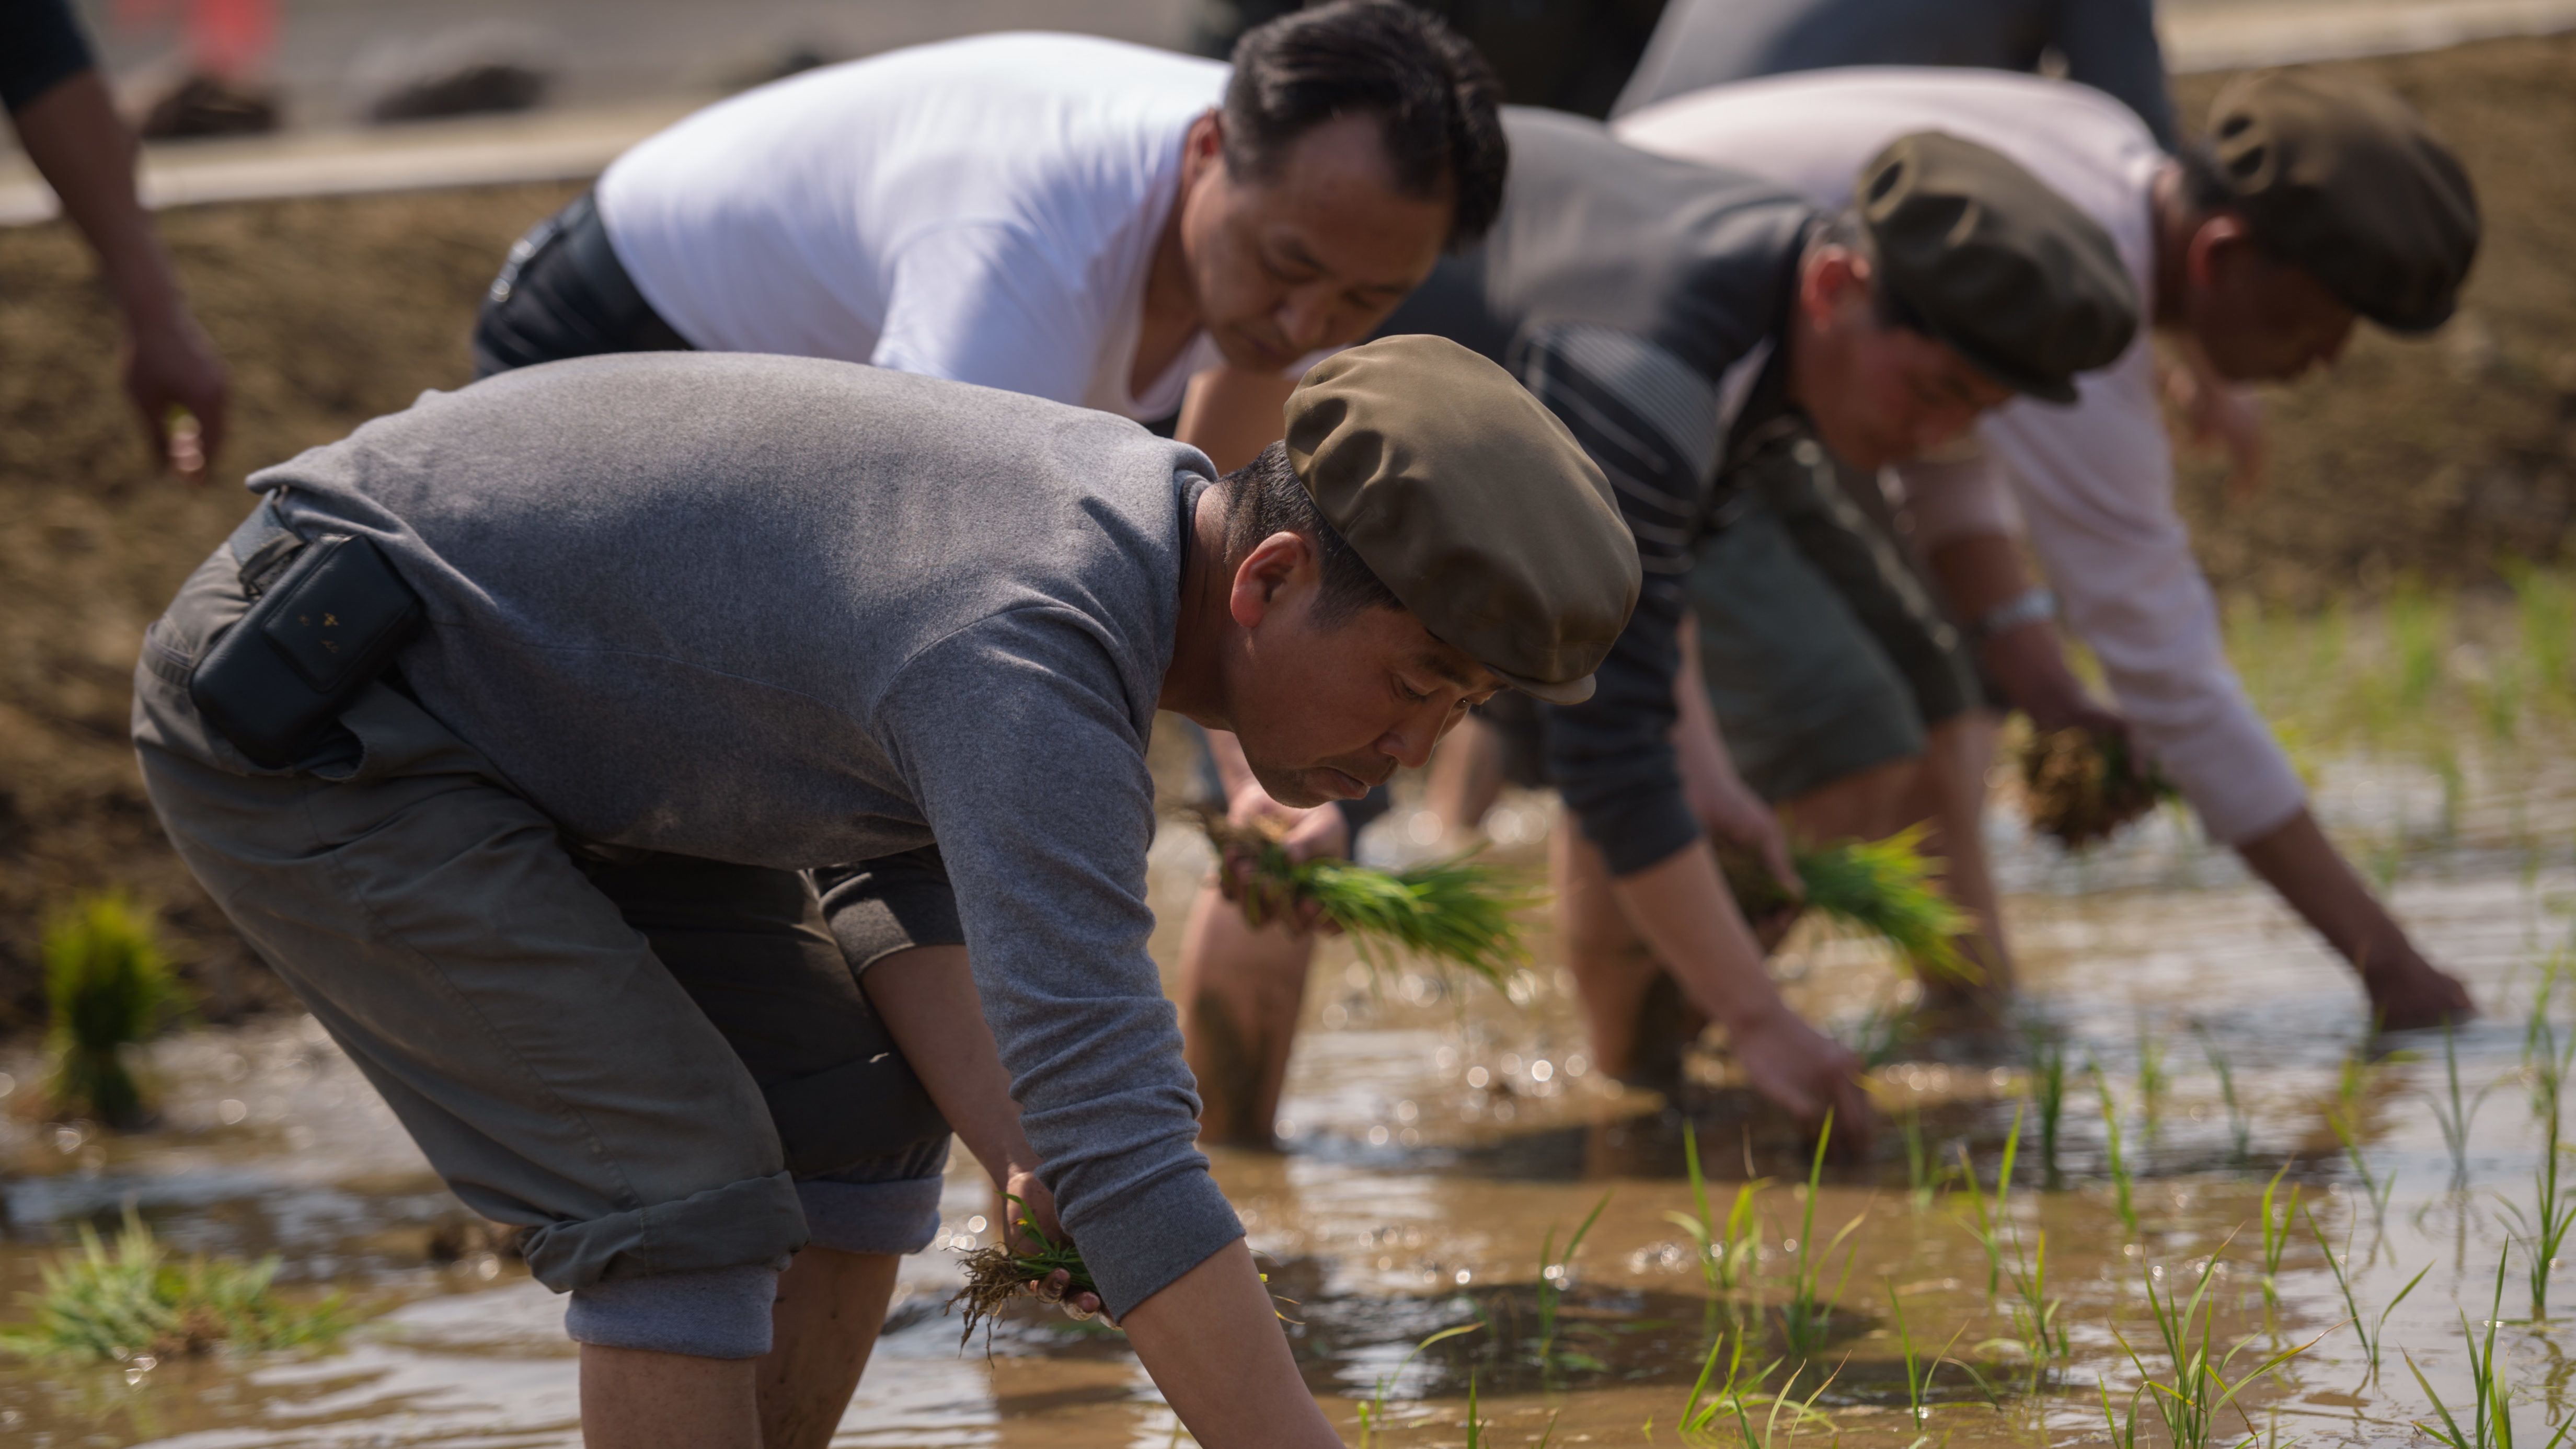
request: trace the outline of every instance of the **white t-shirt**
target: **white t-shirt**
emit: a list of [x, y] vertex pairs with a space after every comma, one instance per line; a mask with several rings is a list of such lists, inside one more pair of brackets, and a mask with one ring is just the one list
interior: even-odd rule
[[[2305, 802], [2304, 788], [2225, 657], [2217, 608], [2174, 505], [2171, 447], [2158, 400], [2154, 360], [2143, 327], [2138, 341], [2109, 367], [2079, 379], [2079, 402], [2065, 408], [2021, 398], [1988, 416], [1979, 429], [1990, 468], [1941, 465], [1900, 469], [1910, 491], [1990, 488], [1999, 471], [2070, 624], [2100, 660], [2116, 698], [2147, 749], [2191, 801], [2216, 839], [2241, 844], [2283, 825]], [[1997, 71], [1877, 67], [1793, 74], [1702, 90], [1634, 113], [1614, 127], [1622, 139], [1647, 150], [1774, 179], [1833, 207], [1848, 203], [1860, 168], [1894, 138], [1938, 129], [1988, 146], [2017, 161], [2107, 230], [2145, 300], [2153, 298], [2151, 185], [2166, 160], [2141, 120], [2116, 99], [2077, 84]], [[1952, 504], [1953, 512], [1993, 518], [1999, 511]]]
[[1145, 419], [1175, 412], [1190, 375], [1220, 359], [1203, 332], [1141, 394], [1130, 392], [1147, 274], [1178, 189], [1184, 139], [1193, 121], [1218, 105], [1231, 70], [1218, 62], [1090, 37], [1027, 33], [984, 36], [907, 49], [797, 75], [718, 103], [635, 146], [605, 170], [596, 199], [611, 245], [646, 300], [694, 347], [851, 360], [1008, 390]]

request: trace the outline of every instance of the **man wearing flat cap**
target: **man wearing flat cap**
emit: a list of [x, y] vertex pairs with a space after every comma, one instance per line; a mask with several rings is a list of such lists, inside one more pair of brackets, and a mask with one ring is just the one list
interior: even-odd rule
[[[1730, 799], [1685, 791], [1686, 779], [1734, 779], [1731, 770], [1684, 770], [1673, 745], [1686, 584], [1693, 558], [1729, 528], [1739, 476], [1778, 452], [1822, 443], [1868, 467], [1912, 457], [1959, 435], [1982, 413], [2022, 393], [2071, 399], [2076, 375], [2119, 356], [2137, 328], [2135, 289], [2102, 229], [1994, 150], [1929, 130], [1893, 140], [1868, 164], [1854, 204], [1834, 212], [1753, 176], [1683, 164], [1620, 144], [1601, 125], [1542, 111], [1505, 109], [1513, 166], [1502, 215], [1481, 248], [1443, 266], [1385, 325], [1447, 336], [1510, 367], [1603, 467], [1638, 544], [1645, 582], [1638, 610], [1600, 670], [1592, 699], [1540, 705], [1532, 722], [1546, 778], [1561, 790], [1575, 827], [1558, 831], [1555, 866], [1562, 937], [1569, 952], [1618, 965], [1577, 975], [1598, 1065], [1632, 1079], [1654, 1070], [1636, 1030], [1641, 1015], [1667, 1027], [1666, 1056], [1709, 1020], [1727, 1027], [1735, 1059], [1753, 1086], [1809, 1123], [1832, 1110], [1841, 1129], [1865, 1134], [1872, 1117], [1853, 1056], [1791, 1012], [1763, 970], [1760, 948], [1724, 884], [1712, 834], [1795, 882], [1777, 821], [1738, 785]], [[1254, 1041], [1283, 1056], [1284, 1022], [1255, 971], [1209, 952], [1183, 959], [1195, 1062], [1221, 1044]], [[1256, 1141], [1267, 1137], [1267, 1103], [1257, 1098], [1211, 1131]], [[1673, 999], [1646, 1010], [1660, 980]], [[1685, 737], [1719, 749], [1713, 730]]]
[[[1755, 789], [1789, 802], [1922, 757], [1947, 837], [1974, 845], [1995, 732], [1970, 662], [2042, 730], [2078, 725], [2127, 736], [2189, 799], [2211, 837], [2232, 847], [2357, 971], [2375, 1017], [2391, 1027], [2426, 1026], [2467, 1008], [2463, 988], [2428, 962], [2315, 824], [2301, 782], [2226, 661], [2218, 612], [2173, 505], [2172, 455], [2146, 338], [2084, 382], [2071, 408], [2018, 402], [1985, 419], [1969, 447], [1895, 469], [1911, 546], [1956, 628], [1865, 627], [1856, 592], [1789, 558], [1768, 590], [1714, 559], [1692, 580], [1712, 711]], [[1860, 162], [1892, 137], [1931, 124], [2013, 156], [2110, 233], [2155, 325], [2235, 382], [2288, 380], [2337, 358], [2359, 316], [2402, 334], [2431, 330], [2450, 316], [2479, 241], [2478, 210], [2466, 172], [2401, 100], [2378, 86], [2323, 70], [2269, 71], [2238, 79], [2216, 99], [2205, 135], [2168, 157], [2133, 114], [2091, 89], [2043, 78], [1949, 70], [1882, 68], [1775, 78], [1712, 89], [1639, 112], [1617, 124], [1624, 140], [1681, 159], [1757, 172], [1831, 206], [1848, 197]], [[2119, 712], [2099, 704], [2068, 668], [2057, 633], [2060, 615], [2101, 662]], [[1998, 968], [2001, 942], [1982, 859], [1954, 851], [1950, 881], [1986, 918]], [[1856, 833], [1882, 833], [1918, 813], [1899, 799], [1884, 813], [1844, 821]], [[2026, 577], [2024, 539], [2048, 582]]]
[[[849, 1275], [873, 1296], [821, 1306], [859, 1328], [832, 1339], [783, 1263], [851, 1214], [934, 1211], [948, 1124], [905, 1100], [925, 1091], [975, 1147], [1018, 1163], [1012, 1185], [1078, 1242], [1110, 1310], [1192, 1435], [1209, 1446], [1339, 1444], [1301, 1382], [1234, 1216], [1194, 1146], [1198, 1102], [1147, 945], [1146, 853], [1156, 825], [1145, 744], [1158, 708], [1234, 733], [1270, 793], [1301, 807], [1356, 796], [1427, 752], [1466, 709], [1509, 687], [1580, 701], [1637, 598], [1638, 559], [1603, 479], [1563, 427], [1496, 365], [1437, 338], [1390, 337], [1319, 363], [1288, 401], [1285, 442], [1221, 479], [1198, 451], [1097, 411], [848, 363], [757, 355], [637, 354], [535, 366], [438, 395], [251, 479], [264, 501], [147, 634], [134, 731], [151, 797], [192, 870], [376, 1085], [448, 1184], [478, 1213], [523, 1227], [533, 1274], [571, 1299], [588, 1445], [821, 1445], [853, 1388], [893, 1282], [891, 1253]], [[964, 945], [932, 947], [954, 970], [864, 997], [799, 870], [937, 847]], [[687, 891], [608, 893], [590, 874], [605, 859], [629, 882], [672, 860]], [[324, 709], [303, 725], [263, 713], [295, 670]], [[276, 687], [245, 699], [240, 668]]]

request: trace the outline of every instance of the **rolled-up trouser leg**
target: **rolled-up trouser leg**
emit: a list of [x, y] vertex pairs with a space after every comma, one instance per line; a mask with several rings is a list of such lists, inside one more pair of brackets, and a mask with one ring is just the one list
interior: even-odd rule
[[[179, 851], [241, 932], [280, 973], [386, 1099], [440, 1175], [475, 1212], [532, 1229], [524, 1241], [533, 1274], [558, 1291], [730, 1268], [772, 1272], [807, 1236], [763, 1095], [731, 1047], [607, 898], [581, 875], [545, 815], [502, 784], [477, 752], [388, 685], [368, 689], [312, 762], [288, 772], [255, 771], [206, 733], [178, 682], [223, 608], [220, 551], [150, 634], [137, 680], [136, 737], [146, 785]], [[734, 1317], [701, 1325], [707, 1353], [764, 1350], [767, 1315], [750, 1313], [757, 1289], [723, 1298]]]

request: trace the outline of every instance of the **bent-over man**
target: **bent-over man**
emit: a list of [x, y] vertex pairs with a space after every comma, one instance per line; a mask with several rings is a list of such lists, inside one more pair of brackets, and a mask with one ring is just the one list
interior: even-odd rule
[[[1747, 792], [1686, 792], [1685, 781], [1733, 784], [1731, 770], [1683, 770], [1673, 744], [1685, 586], [1693, 557], [1728, 530], [1740, 477], [1777, 454], [1824, 445], [1870, 466], [1913, 456], [1963, 432], [1979, 414], [2020, 393], [2071, 400], [2074, 375], [2112, 360], [2136, 331], [2134, 288], [2101, 228], [1991, 149], [1930, 132], [1899, 139], [1868, 165], [1862, 206], [1836, 214], [1753, 176], [1692, 166], [1623, 146], [1595, 122], [1507, 107], [1513, 167], [1504, 210], [1483, 246], [1444, 265], [1386, 326], [1447, 336], [1505, 363], [1560, 417], [1610, 478], [1638, 543], [1647, 585], [1588, 702], [1539, 710], [1540, 754], [1575, 820], [1556, 834], [1555, 872], [1562, 939], [1577, 956], [1617, 965], [1577, 975], [1596, 1063], [1623, 1078], [1672, 1084], [1682, 1049], [1711, 1019], [1724, 1025], [1749, 1083], [1796, 1116], [1864, 1134], [1872, 1119], [1851, 1054], [1796, 1016], [1765, 974], [1758, 945], [1725, 886], [1710, 835], [1757, 854], [1784, 880], [1792, 875], [1776, 820]], [[1304, 957], [1205, 948], [1223, 936], [1213, 928], [1186, 943], [1181, 984], [1194, 1064], [1211, 1099], [1209, 1131], [1223, 1139], [1267, 1142], [1291, 1034]], [[1714, 731], [1685, 737], [1715, 749]]]
[[[1095, 411], [841, 362], [742, 355], [609, 356], [522, 370], [418, 403], [252, 479], [265, 500], [147, 633], [134, 727], [149, 792], [191, 869], [381, 1091], [449, 1185], [478, 1213], [524, 1227], [531, 1272], [570, 1299], [589, 1445], [743, 1446], [827, 1440], [882, 1317], [893, 1272], [840, 1270], [932, 1214], [948, 1128], [884, 1041], [902, 1003], [861, 994], [798, 870], [937, 847], [954, 891], [882, 904], [954, 917], [1042, 1186], [1176, 1412], [1207, 1445], [1337, 1444], [1300, 1380], [1237, 1223], [1193, 1145], [1198, 1103], [1147, 946], [1146, 853], [1155, 825], [1145, 743], [1158, 707], [1237, 734], [1271, 792], [1301, 806], [1354, 795], [1426, 753], [1466, 708], [1508, 686], [1580, 700], [1636, 598], [1636, 555], [1599, 475], [1558, 423], [1497, 367], [1437, 338], [1390, 338], [1326, 361], [1291, 396], [1285, 444], [1220, 480], [1196, 451]], [[595, 862], [706, 864], [686, 891], [612, 896], [588, 875]], [[915, 1049], [922, 1083], [970, 1063]]]
[[[1985, 419], [1964, 457], [1900, 466], [1915, 547], [1968, 639], [1872, 631], [1841, 601], [1851, 596], [1784, 546], [1771, 552], [1772, 588], [1757, 593], [1748, 573], [1705, 569], [1693, 579], [1710, 704], [1756, 789], [1781, 797], [1801, 762], [1875, 768], [1923, 711], [1901, 682], [1966, 652], [2041, 729], [2080, 725], [2127, 731], [2192, 803], [2210, 836], [2236, 850], [2358, 973], [2376, 1017], [2393, 1027], [2425, 1026], [2467, 1009], [2465, 990], [2429, 963], [2315, 824], [2300, 780], [2225, 659], [2218, 610], [2174, 506], [2172, 453], [2144, 336], [2111, 367], [2085, 380], [2075, 407], [2014, 404]], [[1831, 207], [1849, 198], [1855, 165], [1892, 137], [1932, 124], [2010, 155], [2078, 205], [2110, 233], [2157, 329], [2192, 346], [2231, 381], [2285, 381], [2335, 361], [2360, 316], [2401, 334], [2430, 331], [2450, 316], [2480, 237], [2476, 202], [2466, 171], [2398, 97], [2370, 83], [2309, 69], [2260, 73], [2229, 86], [2214, 103], [2206, 135], [2167, 157], [2135, 116], [2093, 89], [2000, 73], [1886, 68], [1783, 77], [1711, 90], [1637, 113], [1617, 125], [1622, 138], [1663, 155], [1767, 175]], [[1954, 777], [1969, 784], [1969, 834], [1994, 744], [1993, 720], [1967, 700], [1948, 719], [1969, 724]], [[2104, 711], [2068, 668], [2055, 623], [2060, 609], [2101, 663], [2121, 714]], [[2024, 535], [2049, 581], [2035, 585], [2022, 568]]]

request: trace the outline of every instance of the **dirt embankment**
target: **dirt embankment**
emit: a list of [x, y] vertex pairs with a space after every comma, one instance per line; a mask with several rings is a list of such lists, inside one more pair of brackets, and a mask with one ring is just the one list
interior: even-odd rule
[[[200, 316], [234, 370], [234, 424], [214, 488], [192, 493], [150, 472], [115, 376], [113, 315], [76, 241], [59, 225], [0, 231], [0, 1032], [32, 1021], [38, 1008], [36, 948], [44, 911], [80, 891], [126, 883], [168, 911], [174, 947], [218, 1018], [258, 1007], [278, 996], [171, 853], [154, 822], [125, 745], [129, 674], [142, 631], [175, 586], [246, 510], [240, 477], [469, 375], [465, 341], [476, 302], [511, 239], [572, 194], [569, 187], [521, 187], [402, 196], [230, 206], [167, 213], [162, 225]], [[2253, 502], [2227, 507], [2217, 466], [2192, 464], [2182, 495], [2219, 584], [2296, 603], [2381, 586], [2408, 570], [2435, 580], [2482, 581], [2501, 554], [2557, 560], [2576, 512], [2576, 269], [2564, 260], [2576, 217], [2576, 39], [2504, 42], [2368, 65], [2413, 98], [2465, 155], [2484, 195], [2489, 238], [2460, 321], [2427, 343], [2363, 335], [2338, 371], [2275, 398], [2271, 486]], [[2187, 115], [2204, 109], [2220, 77], [2180, 84]]]

